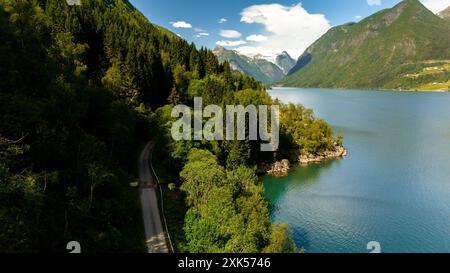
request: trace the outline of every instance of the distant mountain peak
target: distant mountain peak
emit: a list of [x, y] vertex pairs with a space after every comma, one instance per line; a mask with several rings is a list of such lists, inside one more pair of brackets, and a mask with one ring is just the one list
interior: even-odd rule
[[286, 86], [317, 87], [336, 87], [343, 88], [429, 90], [428, 88], [448, 88], [448, 73], [446, 68], [450, 63], [450, 48], [442, 45], [450, 45], [450, 25], [428, 9], [419, 0], [404, 0], [392, 8], [382, 10], [366, 18], [355, 24], [338, 26], [331, 29], [324, 35], [310, 46], [300, 57], [296, 65], [280, 83]]
[[261, 54], [258, 54], [254, 55], [253, 59], [257, 60], [260, 59], [264, 59], [264, 56]]
[[234, 50], [227, 49], [222, 46], [216, 46], [213, 52], [221, 63], [227, 61], [232, 69], [236, 70], [253, 77], [257, 80], [269, 85], [277, 82], [283, 78], [285, 74], [281, 68], [275, 64], [267, 60], [262, 54], [258, 54], [251, 57], [243, 55], [238, 52]]
[[450, 20], [450, 6], [448, 7], [444, 10], [438, 13], [439, 16], [444, 19]]
[[287, 75], [292, 68], [296, 65], [296, 60], [293, 59], [287, 51], [283, 51], [282, 53], [277, 56], [276, 55], [275, 64], [283, 70], [284, 74], [286, 74]]
[[219, 45], [216, 45], [216, 46], [213, 51], [214, 52], [222, 52], [226, 50], [223, 46]]
[[418, 0], [403, 0], [395, 6], [394, 5], [394, 10], [396, 7], [403, 6], [412, 6], [421, 8], [426, 9], [428, 9]]

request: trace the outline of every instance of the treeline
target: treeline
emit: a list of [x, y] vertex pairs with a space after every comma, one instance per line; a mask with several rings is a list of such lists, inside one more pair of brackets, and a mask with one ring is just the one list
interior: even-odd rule
[[[64, 0], [0, 0], [0, 134], [0, 252], [63, 252], [68, 241], [80, 241], [84, 252], [145, 252], [141, 215], [137, 193], [127, 185], [136, 178], [136, 158], [141, 144], [159, 136], [158, 150], [154, 156], [178, 181], [178, 186], [186, 195], [189, 210], [185, 219], [179, 250], [193, 252], [286, 252], [296, 250], [287, 225], [271, 225], [268, 216], [268, 206], [263, 196], [262, 184], [256, 179], [254, 166], [258, 163], [285, 157], [291, 149], [306, 149], [310, 152], [326, 148], [333, 140], [331, 129], [298, 106], [292, 106], [296, 122], [283, 121], [281, 149], [275, 153], [260, 153], [258, 142], [174, 142], [167, 133], [172, 121], [170, 117], [171, 106], [180, 103], [191, 104], [195, 96], [202, 96], [205, 104], [276, 104], [264, 91], [266, 87], [253, 79], [231, 70], [227, 63], [220, 64], [210, 50], [199, 49], [166, 30], [151, 24], [125, 0], [83, 0], [81, 6], [68, 6]], [[294, 141], [300, 131], [285, 129], [296, 127], [301, 120], [304, 129], [310, 128], [312, 138]]]
[[87, 68], [86, 74], [95, 84], [104, 86], [113, 91], [117, 97], [126, 99], [133, 104], [145, 103], [149, 107], [155, 108], [166, 104], [169, 96], [184, 98], [190, 80], [202, 79], [208, 76], [215, 75], [227, 82], [227, 91], [234, 91], [248, 88], [261, 90], [265, 87], [253, 79], [239, 74], [229, 73], [230, 69], [228, 63], [220, 64], [212, 52], [204, 48], [197, 50], [194, 44], [190, 44], [169, 31], [149, 23], [146, 18], [126, 1], [118, 0], [107, 1], [93, 0], [82, 1], [82, 6], [69, 6], [63, 1], [48, 1], [42, 1], [48, 16], [52, 21], [51, 26], [53, 31], [71, 33], [77, 43], [88, 46], [87, 53], [85, 57]]

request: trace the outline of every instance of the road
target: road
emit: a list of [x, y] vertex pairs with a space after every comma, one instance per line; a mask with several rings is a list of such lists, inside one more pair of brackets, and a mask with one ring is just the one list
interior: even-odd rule
[[140, 189], [139, 189], [142, 208], [144, 227], [145, 225], [145, 236], [149, 254], [150, 253], [168, 253], [168, 248], [166, 242], [158, 206], [158, 201], [156, 193], [156, 186], [157, 186], [149, 166], [149, 159], [151, 160], [152, 152], [156, 142], [150, 141], [143, 149], [139, 158], [139, 169]]

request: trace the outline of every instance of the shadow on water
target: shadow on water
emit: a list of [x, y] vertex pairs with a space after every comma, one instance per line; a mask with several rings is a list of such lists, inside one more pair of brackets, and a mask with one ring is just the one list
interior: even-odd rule
[[333, 129], [336, 135], [346, 136], [348, 135], [362, 137], [366, 137], [374, 134], [376, 133], [371, 131], [365, 130], [357, 130], [351, 127], [347, 126], [333, 126]]
[[340, 164], [340, 160], [330, 160], [317, 164], [313, 164], [306, 166], [300, 166], [292, 168], [288, 176], [284, 177], [280, 177], [266, 176], [263, 178], [264, 186], [266, 194], [266, 198], [271, 201], [269, 206], [271, 215], [274, 211], [277, 203], [278, 203], [279, 199], [284, 197], [286, 193], [296, 188], [306, 188], [315, 183], [319, 180], [321, 173], [331, 168], [332, 166]]
[[[281, 198], [285, 197], [287, 192], [300, 190], [301, 191], [305, 190], [319, 181], [321, 174], [325, 172], [334, 166], [337, 166], [341, 164], [341, 160], [331, 160], [317, 164], [314, 164], [306, 166], [300, 166], [292, 168], [287, 177], [278, 177], [266, 176], [263, 180], [267, 199], [270, 200], [269, 207], [270, 215], [276, 214], [277, 209], [277, 204], [279, 204]], [[307, 229], [299, 228], [291, 229], [293, 233], [293, 236], [296, 240], [297, 246], [305, 249], [309, 249], [310, 245], [309, 233]]]
[[311, 240], [309, 238], [309, 233], [307, 230], [307, 229], [300, 228], [298, 229], [294, 229], [294, 231], [291, 227], [291, 229], [293, 233], [293, 238], [295, 238], [296, 244], [298, 248], [301, 248], [306, 251], [309, 249], [310, 249], [311, 244]]

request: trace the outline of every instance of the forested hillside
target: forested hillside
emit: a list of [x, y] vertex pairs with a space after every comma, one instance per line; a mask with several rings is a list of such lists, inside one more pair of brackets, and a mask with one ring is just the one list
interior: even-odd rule
[[[157, 137], [159, 142], [155, 157], [163, 168], [170, 169], [170, 175], [184, 194], [189, 207], [177, 247], [179, 251], [200, 252], [286, 252], [295, 250], [287, 225], [270, 224], [268, 216], [268, 205], [263, 196], [262, 186], [256, 177], [254, 166], [261, 161], [271, 162], [287, 155], [291, 149], [313, 152], [333, 148], [334, 138], [330, 127], [299, 106], [294, 113], [304, 126], [307, 137], [300, 142], [295, 141], [291, 130], [282, 130], [282, 148], [276, 153], [259, 153], [259, 142], [174, 142], [167, 131], [173, 121], [170, 117], [171, 106], [180, 103], [191, 105], [194, 96], [202, 96], [205, 104], [275, 104], [265, 92], [263, 85], [251, 78], [230, 70], [228, 63], [220, 64], [212, 52], [203, 48], [199, 49], [166, 30], [153, 25], [126, 0], [82, 0], [80, 6], [68, 6], [65, 0], [0, 0], [0, 127], [0, 252], [64, 252], [67, 242], [75, 240], [81, 242], [84, 252], [145, 252], [140, 209], [137, 191], [129, 187], [129, 182], [136, 180], [136, 158], [142, 144]], [[294, 126], [286, 121], [283, 126]], [[228, 213], [222, 214], [225, 205]]]

